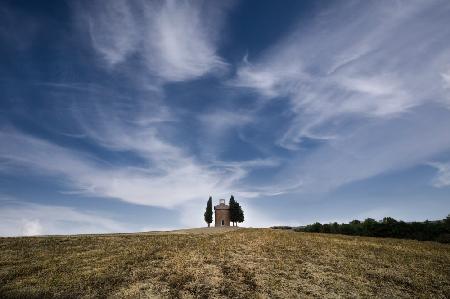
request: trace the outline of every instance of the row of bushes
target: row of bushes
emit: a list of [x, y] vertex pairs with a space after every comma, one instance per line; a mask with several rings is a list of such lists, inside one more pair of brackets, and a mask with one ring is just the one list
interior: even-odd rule
[[293, 227], [289, 226], [273, 226], [270, 228], [274, 229], [289, 230], [295, 229]]
[[365, 221], [354, 220], [349, 223], [344, 223], [340, 224], [336, 223], [322, 224], [318, 222], [306, 226], [293, 228], [296, 231], [322, 233], [338, 234], [362, 236], [375, 237], [381, 237], [407, 239], [412, 239], [422, 241], [436, 241], [444, 243], [450, 243], [450, 214], [446, 219], [434, 221], [414, 222], [410, 222], [398, 221], [390, 217], [386, 217], [379, 221], [368, 217]]
[[364, 236], [379, 237], [386, 237], [408, 239], [412, 239], [424, 241], [436, 241], [444, 243], [450, 243], [450, 215], [445, 219], [436, 221], [414, 222], [410, 222], [398, 221], [390, 217], [385, 217], [380, 222], [368, 217], [365, 221], [354, 220], [349, 223], [338, 224], [337, 222], [326, 224], [316, 223], [306, 226], [293, 228], [286, 226], [272, 227], [278, 229], [293, 229], [294, 231], [339, 234]]

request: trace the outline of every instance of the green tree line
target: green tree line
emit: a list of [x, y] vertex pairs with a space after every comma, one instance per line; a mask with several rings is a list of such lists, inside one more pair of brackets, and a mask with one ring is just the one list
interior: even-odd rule
[[[306, 226], [293, 228], [296, 231], [307, 232], [326, 233], [363, 236], [378, 237], [384, 237], [408, 239], [413, 239], [423, 241], [436, 241], [444, 243], [450, 243], [450, 214], [446, 219], [434, 221], [412, 222], [397, 221], [396, 219], [389, 217], [385, 217], [380, 221], [370, 218], [365, 219], [364, 221], [354, 220], [349, 223], [344, 223], [340, 224], [336, 223], [322, 224], [318, 222]], [[285, 227], [277, 227], [280, 228], [287, 228]]]

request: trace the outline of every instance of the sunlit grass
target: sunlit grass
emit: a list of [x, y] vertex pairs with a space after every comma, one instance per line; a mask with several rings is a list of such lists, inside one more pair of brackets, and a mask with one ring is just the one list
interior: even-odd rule
[[450, 298], [450, 245], [406, 240], [384, 239], [303, 233], [266, 229], [244, 229], [224, 231], [211, 228], [207, 230], [195, 230], [191, 232], [118, 235], [0, 238], [0, 297], [40, 297], [44, 296], [69, 297], [211, 297], [249, 298], [260, 297], [280, 298], [313, 296], [318, 297], [407, 297]]

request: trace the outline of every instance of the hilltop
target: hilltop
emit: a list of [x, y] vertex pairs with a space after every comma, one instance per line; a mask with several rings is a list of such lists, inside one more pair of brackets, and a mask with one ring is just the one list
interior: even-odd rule
[[339, 297], [421, 297], [450, 298], [450, 245], [432, 242], [306, 233], [267, 229], [207, 228], [169, 232], [156, 232], [127, 234], [0, 238], [0, 297], [99, 297], [188, 298], [197, 297], [234, 298]]

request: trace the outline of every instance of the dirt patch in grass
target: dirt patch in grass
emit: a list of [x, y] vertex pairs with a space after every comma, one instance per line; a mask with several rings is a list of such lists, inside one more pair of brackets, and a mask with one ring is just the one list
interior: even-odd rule
[[450, 298], [450, 246], [431, 242], [300, 233], [267, 229], [218, 229], [212, 228], [181, 231], [133, 234], [8, 238], [0, 238], [0, 297], [91, 297], [166, 298], [267, 298], [318, 297], [405, 297]]

